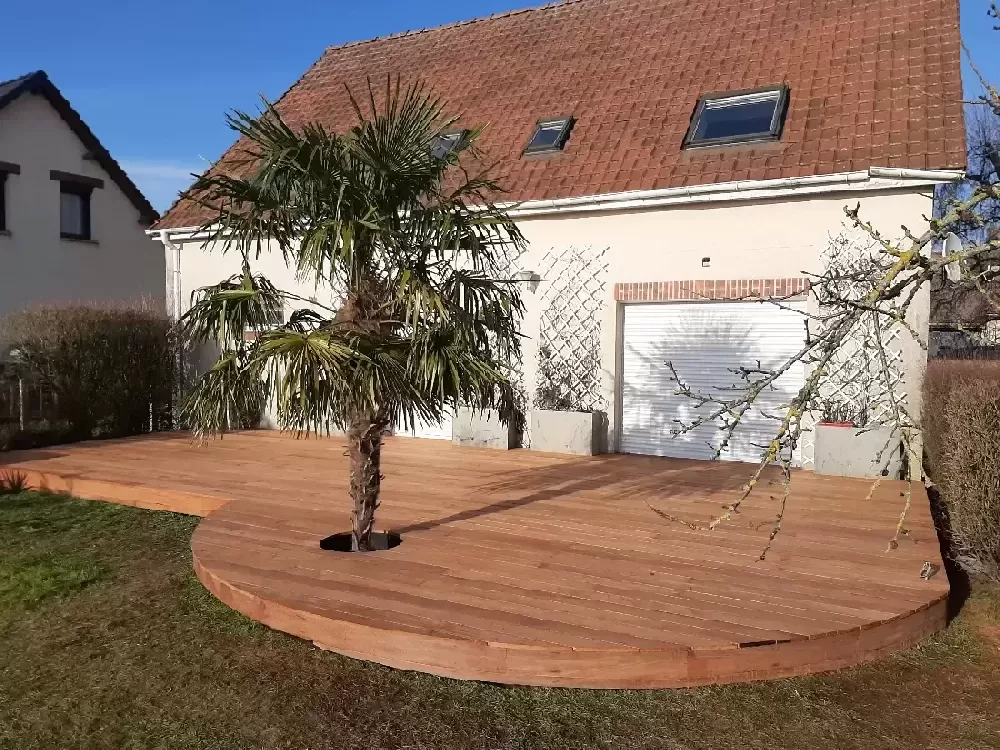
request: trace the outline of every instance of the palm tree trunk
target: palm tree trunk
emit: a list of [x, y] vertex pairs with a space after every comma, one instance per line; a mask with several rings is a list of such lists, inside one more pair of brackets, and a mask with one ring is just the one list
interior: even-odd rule
[[353, 546], [356, 551], [368, 551], [372, 549], [371, 538], [376, 512], [379, 505], [379, 496], [381, 479], [380, 462], [383, 429], [388, 425], [385, 419], [368, 415], [360, 415], [351, 422], [348, 433], [351, 479], [350, 490], [353, 503], [352, 522]]

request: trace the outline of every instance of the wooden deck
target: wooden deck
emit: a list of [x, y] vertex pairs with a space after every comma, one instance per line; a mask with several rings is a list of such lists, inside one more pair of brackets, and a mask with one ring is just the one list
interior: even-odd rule
[[200, 580], [220, 599], [258, 621], [350, 656], [451, 677], [533, 685], [632, 688], [682, 686], [783, 677], [840, 668], [904, 648], [944, 626], [948, 584], [943, 570], [926, 582], [919, 577], [922, 563], [942, 564], [924, 490], [917, 486], [906, 537], [895, 552], [885, 552], [902, 506], [903, 483], [887, 482], [866, 502], [869, 483], [797, 472], [783, 528], [765, 562], [757, 560], [777, 510], [777, 485], [762, 485], [734, 521], [708, 533], [668, 523], [649, 510], [647, 503], [692, 520], [708, 520], [733, 498], [750, 471], [746, 465], [613, 455], [590, 458], [459, 448], [440, 441], [389, 439], [383, 453], [385, 477], [380, 527], [401, 531], [404, 544], [388, 552], [355, 555], [321, 551], [319, 539], [349, 528], [346, 460], [340, 440], [296, 440], [271, 433], [245, 433], [198, 446], [181, 434], [0, 454], [0, 470], [23, 470], [34, 484], [91, 498], [205, 515], [192, 540], [195, 567]]

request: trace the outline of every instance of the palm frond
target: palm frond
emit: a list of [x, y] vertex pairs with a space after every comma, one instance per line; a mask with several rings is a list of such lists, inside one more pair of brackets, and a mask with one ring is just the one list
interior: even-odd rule
[[201, 376], [182, 403], [180, 413], [181, 422], [200, 437], [224, 434], [231, 431], [255, 426], [259, 420], [265, 407], [270, 386], [259, 367], [243, 361], [237, 352], [229, 350], [222, 353], [214, 365]]
[[[333, 317], [299, 309], [283, 325], [271, 314], [273, 301], [291, 298], [249, 271], [200, 292], [186, 320], [187, 330], [195, 338], [225, 341], [236, 355], [201, 387], [199, 399], [220, 398], [223, 383], [253, 391], [250, 381], [272, 384], [279, 424], [295, 431], [342, 429], [358, 414], [376, 414], [396, 425], [436, 419], [459, 403], [499, 409], [513, 420], [519, 419], [511, 364], [518, 361], [521, 342], [517, 324], [524, 310], [517, 286], [506, 276], [525, 242], [513, 221], [492, 202], [501, 190], [487, 171], [473, 171], [482, 160], [476, 145], [482, 130], [475, 127], [443, 157], [434, 153], [439, 138], [457, 123], [444, 102], [419, 83], [406, 85], [389, 77], [381, 89], [369, 82], [362, 101], [348, 91], [358, 122], [350, 131], [335, 134], [316, 122], [292, 128], [268, 102], [258, 116], [234, 112], [229, 124], [241, 137], [238, 159], [202, 178], [195, 188], [216, 213], [204, 228], [211, 238], [251, 261], [266, 252], [280, 252], [294, 269], [325, 288], [343, 290], [344, 302]], [[204, 424], [224, 424], [230, 407], [221, 409]], [[258, 332], [251, 344], [241, 344], [245, 330]]]
[[248, 264], [244, 264], [243, 271], [215, 285], [196, 290], [192, 296], [192, 305], [181, 321], [182, 330], [189, 339], [199, 343], [213, 341], [223, 346], [241, 348], [248, 332], [258, 334], [280, 323], [283, 314], [284, 300], [283, 294], [265, 276], [252, 274]]

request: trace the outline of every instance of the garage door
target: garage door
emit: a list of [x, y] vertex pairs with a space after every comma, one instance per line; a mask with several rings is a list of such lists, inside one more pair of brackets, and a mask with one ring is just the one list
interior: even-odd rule
[[[770, 304], [746, 302], [695, 302], [628, 305], [624, 308], [621, 452], [704, 459], [711, 458], [722, 437], [718, 424], [706, 424], [686, 434], [671, 436], [671, 430], [678, 427], [677, 420], [689, 423], [703, 413], [712, 411], [710, 406], [697, 407], [693, 400], [675, 394], [677, 387], [665, 362], [672, 362], [680, 378], [695, 391], [728, 398], [741, 378], [727, 369], [743, 366], [775, 368], [803, 347], [805, 332], [802, 315]], [[762, 448], [773, 437], [778, 423], [765, 415], [784, 415], [781, 406], [788, 403], [804, 384], [804, 366], [799, 362], [778, 380], [776, 389], [761, 393], [753, 410], [746, 415], [723, 459], [754, 462], [761, 458]]]

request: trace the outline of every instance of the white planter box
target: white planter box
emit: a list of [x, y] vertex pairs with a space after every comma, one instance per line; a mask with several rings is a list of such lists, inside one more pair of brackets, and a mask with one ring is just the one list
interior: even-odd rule
[[457, 445], [494, 448], [505, 450], [520, 447], [521, 435], [515, 431], [512, 425], [505, 425], [501, 423], [498, 412], [494, 410], [476, 411], [465, 407], [457, 408], [452, 425], [453, 443]]
[[[888, 427], [875, 429], [862, 432], [850, 425], [820, 424], [815, 427], [814, 460], [814, 471], [818, 474], [870, 478], [881, 476], [882, 466], [888, 469], [887, 477], [894, 479], [898, 477], [902, 464], [900, 449], [900, 438]], [[892, 435], [892, 446], [883, 450], [889, 440]]]
[[603, 438], [606, 433], [606, 418], [603, 412], [581, 412], [534, 409], [531, 413], [531, 449], [546, 452], [565, 453], [579, 455], [594, 455], [603, 452]]

